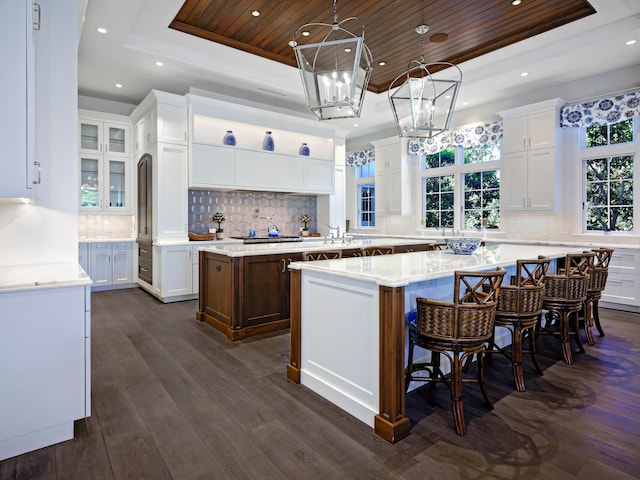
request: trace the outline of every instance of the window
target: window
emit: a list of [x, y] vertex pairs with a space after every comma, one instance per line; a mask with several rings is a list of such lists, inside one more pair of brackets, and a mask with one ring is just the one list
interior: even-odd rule
[[446, 175], [442, 176], [428, 177], [424, 179], [425, 195], [425, 227], [430, 228], [453, 228], [454, 224], [454, 175]]
[[[498, 229], [500, 224], [500, 172], [496, 165], [500, 158], [501, 140], [471, 147], [452, 146], [438, 153], [425, 155], [423, 164], [424, 218], [424, 228], [449, 228], [476, 229], [482, 227], [490, 229]], [[457, 218], [456, 212], [462, 212], [461, 218]], [[493, 163], [495, 167], [487, 168]]]
[[363, 165], [358, 166], [356, 173], [358, 189], [358, 211], [359, 227], [371, 227], [375, 226], [375, 161], [371, 161]]
[[582, 129], [582, 143], [584, 147], [582, 151], [584, 195], [584, 219], [583, 228], [585, 232], [602, 231], [610, 231], [629, 232], [634, 231], [635, 205], [633, 189], [635, 172], [634, 168], [637, 130], [636, 121], [632, 118], [622, 122], [601, 126], [591, 126]]

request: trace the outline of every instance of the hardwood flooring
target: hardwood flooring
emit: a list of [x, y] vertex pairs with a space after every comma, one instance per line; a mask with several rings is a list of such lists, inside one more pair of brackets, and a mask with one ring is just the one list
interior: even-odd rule
[[407, 395], [407, 412], [412, 424], [411, 436], [393, 446], [375, 435], [370, 428], [302, 386], [286, 380], [289, 340], [287, 332], [232, 342], [212, 328], [195, 320], [196, 301], [162, 304], [138, 288], [92, 294], [92, 417], [76, 423], [76, 439], [0, 462], [0, 479], [366, 479], [640, 479], [640, 315], [610, 310], [600, 311], [606, 337], [596, 337], [596, 346], [586, 346], [586, 354], [575, 354], [575, 365], [564, 365], [558, 339], [547, 337], [539, 339], [539, 356], [545, 375], [538, 376], [529, 362], [525, 362], [526, 393], [513, 390], [510, 363], [497, 355], [487, 367], [486, 380], [496, 410], [488, 411], [476, 385], [465, 385], [465, 410], [469, 425], [466, 437], [457, 436], [453, 429], [449, 395], [445, 387], [424, 387]]

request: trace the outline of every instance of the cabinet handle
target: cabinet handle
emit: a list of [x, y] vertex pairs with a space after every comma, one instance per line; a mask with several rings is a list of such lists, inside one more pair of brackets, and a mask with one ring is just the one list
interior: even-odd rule
[[523, 138], [523, 149], [526, 149], [526, 145], [527, 139], [525, 138]]
[[142, 249], [140, 249], [140, 252], [143, 253], [148, 253], [148, 250]]
[[285, 259], [281, 259], [282, 264], [282, 268], [281, 272], [284, 273], [286, 272], [286, 263]]
[[41, 26], [41, 8], [40, 4], [36, 3], [33, 3], [33, 13], [35, 13], [35, 19], [33, 19], [33, 29], [37, 31], [39, 31]]
[[528, 141], [528, 145], [530, 149], [531, 147], [531, 139], [529, 136]]
[[34, 161], [34, 166], [36, 167], [37, 175], [37, 179], [35, 179], [31, 182], [34, 184], [41, 184], [41, 163], [38, 161]]
[[140, 267], [140, 271], [144, 272], [148, 272], [148, 269], [144, 268], [145, 267]]
[[531, 200], [529, 197], [528, 202], [528, 207], [531, 208]]
[[613, 283], [620, 284], [624, 282], [617, 280], [615, 280], [608, 278], [607, 281], [609, 283]]

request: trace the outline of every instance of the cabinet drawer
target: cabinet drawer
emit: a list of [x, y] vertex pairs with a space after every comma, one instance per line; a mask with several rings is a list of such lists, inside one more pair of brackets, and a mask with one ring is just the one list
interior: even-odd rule
[[614, 251], [609, 268], [610, 272], [614, 272], [632, 274], [637, 274], [640, 270], [640, 252], [634, 250], [614, 249]]
[[638, 292], [640, 276], [632, 274], [614, 272], [610, 270], [605, 289], [602, 295], [602, 301], [628, 305], [640, 305], [640, 298], [638, 298]]

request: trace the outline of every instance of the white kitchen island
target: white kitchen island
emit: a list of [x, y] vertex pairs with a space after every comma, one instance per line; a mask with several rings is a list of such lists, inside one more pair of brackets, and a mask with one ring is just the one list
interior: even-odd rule
[[295, 262], [290, 265], [291, 311], [291, 349], [287, 375], [290, 380], [305, 385], [373, 428], [377, 434], [393, 444], [409, 434], [409, 420], [405, 415], [404, 371], [405, 367], [405, 313], [414, 308], [416, 296], [452, 300], [454, 270], [487, 270], [499, 267], [512, 268], [518, 259], [536, 258], [539, 254], [553, 259], [565, 257], [567, 253], [583, 250], [572, 247], [497, 245], [480, 249], [472, 255], [456, 255], [449, 251], [434, 251], [356, 258], [347, 258], [310, 262]]

